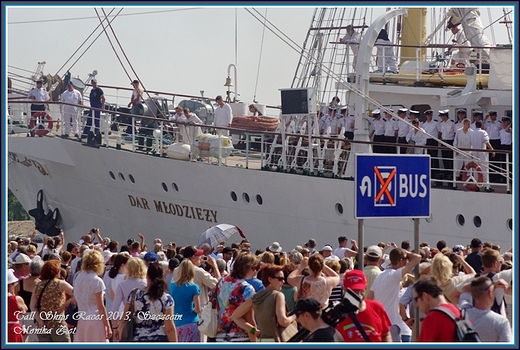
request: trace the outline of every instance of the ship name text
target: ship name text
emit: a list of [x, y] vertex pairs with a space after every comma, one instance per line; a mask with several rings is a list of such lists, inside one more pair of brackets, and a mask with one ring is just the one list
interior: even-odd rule
[[217, 223], [217, 211], [203, 208], [184, 205], [181, 205], [174, 203], [156, 200], [153, 200], [153, 204], [149, 203], [148, 199], [145, 198], [128, 195], [130, 206], [146, 210], [151, 210], [155, 209], [156, 212], [184, 217], [186, 218], [204, 221]]

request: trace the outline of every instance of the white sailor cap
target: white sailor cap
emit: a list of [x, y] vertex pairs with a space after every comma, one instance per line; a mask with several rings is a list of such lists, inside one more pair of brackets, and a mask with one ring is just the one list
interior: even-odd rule
[[372, 116], [376, 115], [380, 115], [381, 113], [379, 109], [376, 109], [372, 111]]
[[397, 112], [401, 113], [405, 113], [409, 110], [406, 108], [401, 108], [397, 110], [399, 111]]
[[458, 108], [457, 113], [461, 113], [466, 114], [467, 113], [465, 109], [459, 109]]
[[480, 110], [474, 110], [473, 113], [473, 115], [483, 115], [483, 112]]
[[348, 110], [348, 105], [343, 105], [345, 106], [341, 106], [340, 109], [341, 111], [346, 110]]
[[416, 115], [420, 114], [420, 112], [415, 110], [411, 110], [410, 108], [409, 113], [410, 114], [418, 114]]
[[429, 109], [425, 111], [424, 112], [425, 115], [429, 114], [432, 115], [433, 114], [433, 110], [431, 109]]
[[394, 112], [395, 111], [391, 108], [387, 108], [389, 109], [385, 110], [385, 114], [386, 113], [390, 114]]
[[439, 116], [447, 115], [449, 114], [449, 110], [447, 109], [445, 110], [439, 110]]

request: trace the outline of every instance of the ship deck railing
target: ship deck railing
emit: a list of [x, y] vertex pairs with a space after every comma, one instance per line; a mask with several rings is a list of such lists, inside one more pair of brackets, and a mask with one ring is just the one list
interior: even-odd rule
[[[312, 135], [309, 143], [309, 135], [293, 130], [284, 133], [210, 126], [206, 125], [196, 125], [201, 127], [205, 133], [216, 134], [218, 130], [228, 130], [235, 148], [230, 155], [223, 158], [190, 156], [190, 160], [212, 165], [288, 173], [329, 178], [353, 180], [355, 175], [347, 173], [347, 163], [355, 160], [350, 148], [355, 144], [395, 148], [396, 154], [403, 148], [419, 148], [429, 152], [432, 160], [437, 160], [439, 168], [431, 168], [432, 186], [450, 189], [465, 189], [468, 182], [457, 177], [453, 169], [445, 169], [442, 153], [447, 147], [421, 146], [406, 144], [350, 140], [338, 135]], [[128, 117], [123, 119], [113, 120], [115, 112], [101, 110], [100, 128], [101, 132], [101, 143], [94, 146], [112, 148], [126, 152], [128, 151], [145, 155], [166, 158], [169, 145], [183, 140], [178, 127], [183, 123], [176, 123], [165, 119], [132, 115], [124, 113], [117, 113], [118, 117]], [[501, 150], [477, 150], [488, 154], [488, 164], [481, 164], [483, 171], [489, 171], [489, 183], [478, 183], [478, 189], [484, 191], [491, 187], [492, 191], [511, 193], [512, 179], [512, 152]], [[29, 135], [27, 126], [20, 122], [16, 124], [10, 124], [8, 130], [12, 137]], [[148, 130], [143, 136], [145, 128], [140, 125], [146, 119], [157, 120], [160, 127]], [[54, 129], [43, 137], [60, 137], [65, 138], [63, 124], [58, 130]], [[472, 161], [482, 163], [471, 155], [471, 149], [460, 149], [461, 153], [467, 155], [467, 163]], [[147, 147], [146, 139], [142, 149], [137, 142], [139, 137], [152, 138], [151, 147]], [[86, 143], [87, 139], [68, 137], [68, 141]], [[470, 174], [468, 169], [468, 178], [478, 179], [478, 173]], [[121, 120], [130, 120], [131, 124], [124, 124]], [[84, 114], [83, 125], [88, 117]], [[126, 134], [129, 125], [132, 131]], [[61, 103], [49, 102], [55, 106]], [[82, 106], [86, 109], [96, 109], [90, 107]], [[493, 159], [490, 153], [496, 153]], [[454, 162], [452, 157], [449, 161]]]

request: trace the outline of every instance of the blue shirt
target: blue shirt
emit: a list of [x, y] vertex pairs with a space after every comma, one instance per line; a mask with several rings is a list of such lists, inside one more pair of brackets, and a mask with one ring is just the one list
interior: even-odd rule
[[255, 288], [254, 289], [256, 293], [265, 289], [265, 287], [260, 279], [256, 278], [252, 278], [245, 281]]
[[186, 283], [179, 286], [173, 281], [170, 285], [169, 290], [170, 294], [175, 302], [174, 316], [174, 320], [175, 326], [181, 326], [186, 324], [198, 322], [199, 320], [198, 315], [194, 311], [194, 304], [193, 297], [196, 295], [200, 295], [200, 289], [198, 285], [194, 283]]

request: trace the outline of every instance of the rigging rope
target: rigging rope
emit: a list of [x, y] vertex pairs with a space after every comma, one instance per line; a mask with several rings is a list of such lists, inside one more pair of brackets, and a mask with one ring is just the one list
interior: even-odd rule
[[[259, 81], [259, 77], [261, 61], [263, 49], [265, 30], [266, 26], [265, 25], [265, 21], [264, 19], [262, 34], [260, 49], [258, 64], [257, 70], [257, 74], [255, 84], [253, 102], [257, 104], [256, 96], [258, 83]], [[267, 14], [268, 8], [266, 8], [264, 17], [267, 18]]]
[[[71, 55], [67, 60], [57, 71], [55, 75], [58, 75], [59, 73], [72, 58], [80, 49], [90, 38], [101, 25], [101, 22], [91, 33]], [[79, 61], [88, 50], [96, 41], [102, 34], [104, 32], [100, 32], [92, 42], [83, 52], [72, 64], [68, 69], [67, 71], [70, 71], [75, 64]], [[112, 21], [121, 13], [122, 9], [114, 16], [114, 17], [109, 23]], [[110, 15], [115, 9], [112, 9], [110, 13], [108, 14]], [[108, 21], [108, 17], [106, 20]]]

